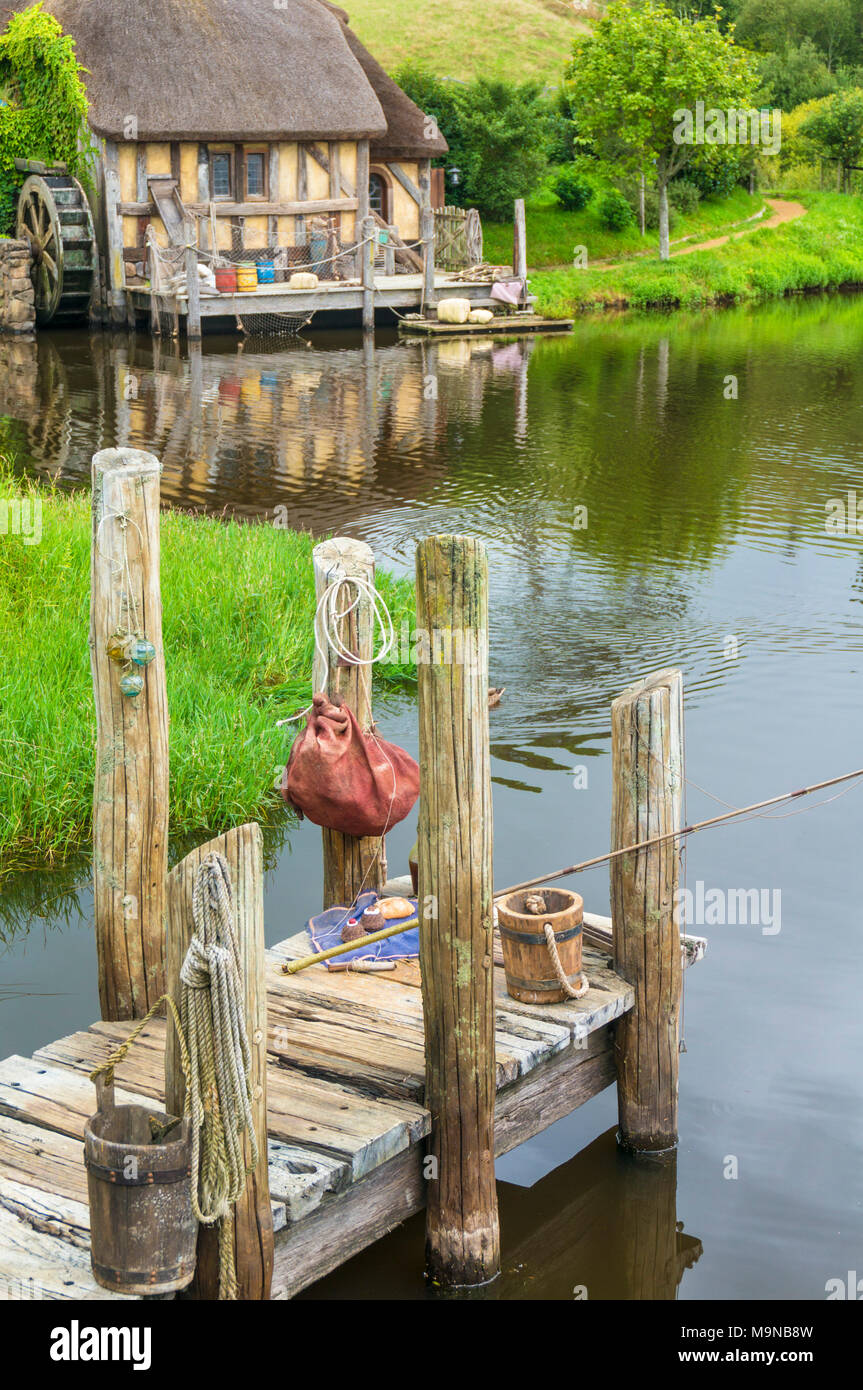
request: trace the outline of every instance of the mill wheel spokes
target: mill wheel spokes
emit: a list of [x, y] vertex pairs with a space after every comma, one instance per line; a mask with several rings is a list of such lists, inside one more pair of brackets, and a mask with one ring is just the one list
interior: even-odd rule
[[35, 293], [37, 323], [44, 325], [52, 321], [66, 323], [78, 320], [87, 314], [95, 277], [96, 257], [94, 230], [89, 208], [81, 185], [71, 176], [50, 174], [45, 177], [33, 175], [27, 178], [19, 196], [17, 227], [19, 237], [28, 241], [32, 252], [31, 276]]

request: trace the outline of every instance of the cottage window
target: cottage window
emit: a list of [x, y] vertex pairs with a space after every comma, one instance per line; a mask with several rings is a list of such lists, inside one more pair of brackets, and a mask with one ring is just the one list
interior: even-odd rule
[[230, 152], [210, 152], [211, 196], [215, 201], [229, 201], [233, 199], [232, 160]]
[[377, 213], [385, 220], [386, 187], [383, 179], [379, 174], [371, 173], [369, 181], [369, 202], [370, 210]]
[[267, 194], [266, 183], [266, 170], [265, 153], [258, 151], [248, 151], [245, 156], [245, 196], [247, 200], [265, 199]]

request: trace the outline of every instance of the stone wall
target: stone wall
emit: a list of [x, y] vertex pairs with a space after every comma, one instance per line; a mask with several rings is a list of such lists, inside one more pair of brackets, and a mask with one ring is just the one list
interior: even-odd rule
[[0, 244], [0, 333], [33, 333], [35, 326], [34, 292], [30, 276], [30, 249], [27, 241], [1, 239]]

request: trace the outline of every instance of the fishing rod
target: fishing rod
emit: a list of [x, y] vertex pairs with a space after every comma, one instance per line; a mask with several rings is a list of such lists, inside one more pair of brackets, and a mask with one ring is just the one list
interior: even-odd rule
[[494, 894], [495, 899], [520, 891], [578, 873], [621, 856], [658, 845], [668, 840], [689, 835], [740, 816], [751, 813], [863, 776], [863, 768], [846, 774], [769, 798], [701, 821], [606, 853], [593, 858], [514, 885]]
[[[744, 815], [749, 814], [835, 786], [863, 776], [862, 768], [855, 771], [774, 796], [638, 842], [516, 884], [492, 894], [495, 900], [593, 868], [622, 856], [657, 846], [667, 841], [678, 839]], [[292, 974], [309, 966], [391, 937], [418, 926], [418, 917], [372, 934], [359, 943], [354, 941], [319, 952], [285, 964], [282, 968], [284, 973]]]

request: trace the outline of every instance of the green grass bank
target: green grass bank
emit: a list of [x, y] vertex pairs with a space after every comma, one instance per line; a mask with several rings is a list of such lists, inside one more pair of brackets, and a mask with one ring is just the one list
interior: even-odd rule
[[538, 312], [555, 317], [608, 309], [666, 310], [762, 300], [796, 293], [863, 284], [863, 201], [853, 196], [815, 192], [782, 191], [782, 198], [798, 198], [807, 208], [807, 216], [775, 228], [759, 228], [713, 249], [695, 252], [660, 263], [656, 253], [609, 268], [574, 269], [570, 267], [535, 271], [530, 278]]
[[[278, 730], [275, 723], [310, 702], [314, 608], [311, 536], [266, 525], [248, 525], [165, 511], [162, 516], [162, 589], [167, 681], [171, 727], [171, 834], [177, 837], [217, 831], [251, 818], [265, 818], [281, 805], [275, 787], [295, 726]], [[17, 869], [53, 862], [89, 846], [91, 836], [95, 722], [89, 661], [90, 494], [61, 494], [21, 482], [0, 458], [0, 499], [18, 498], [41, 503], [41, 539], [30, 545], [8, 527], [0, 537], [0, 879]], [[379, 572], [378, 585], [396, 624], [415, 621], [412, 583]], [[377, 689], [396, 689], [416, 677], [412, 667], [384, 665], [375, 668]]]

